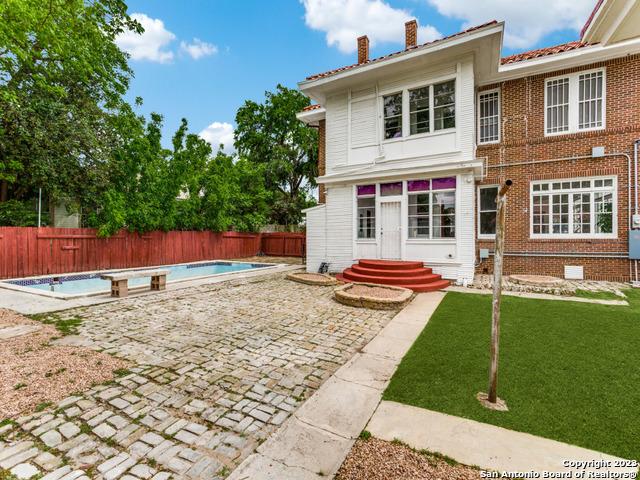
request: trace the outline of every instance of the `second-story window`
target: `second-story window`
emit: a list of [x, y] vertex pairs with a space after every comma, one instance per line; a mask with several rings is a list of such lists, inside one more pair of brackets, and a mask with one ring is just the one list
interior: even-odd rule
[[397, 94], [388, 95], [383, 97], [384, 109], [384, 135], [385, 139], [397, 138], [402, 137], [402, 93], [395, 93]]
[[434, 124], [435, 130], [441, 130], [451, 128], [455, 128], [455, 80], [451, 80], [443, 83], [433, 85], [434, 103]]
[[410, 134], [427, 133], [430, 131], [430, 113], [429, 109], [430, 97], [429, 93], [430, 87], [427, 86], [409, 91], [410, 121]]
[[602, 127], [603, 78], [603, 72], [599, 71], [580, 75], [578, 82], [578, 100], [579, 120], [578, 129], [584, 129]]
[[545, 134], [550, 135], [600, 129], [605, 127], [605, 69], [595, 70], [596, 71], [580, 72], [561, 77], [545, 80]]
[[478, 143], [482, 144], [498, 142], [500, 133], [500, 114], [499, 91], [497, 90], [486, 92], [481, 92], [478, 96]]

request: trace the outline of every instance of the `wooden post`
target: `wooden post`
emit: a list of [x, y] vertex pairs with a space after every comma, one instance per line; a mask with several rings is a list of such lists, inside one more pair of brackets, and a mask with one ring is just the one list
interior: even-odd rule
[[494, 266], [492, 313], [491, 348], [491, 361], [489, 385], [488, 397], [488, 401], [494, 405], [497, 401], [497, 386], [500, 324], [500, 307], [502, 287], [502, 279], [505, 225], [506, 199], [506, 195], [512, 184], [512, 180], [507, 180], [498, 192], [497, 201], [496, 236], [495, 243]]

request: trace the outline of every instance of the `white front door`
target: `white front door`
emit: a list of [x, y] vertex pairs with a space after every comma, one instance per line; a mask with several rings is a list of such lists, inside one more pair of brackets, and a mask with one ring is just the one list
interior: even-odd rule
[[400, 259], [401, 235], [401, 201], [394, 202], [383, 202], [380, 204], [381, 210], [381, 259]]

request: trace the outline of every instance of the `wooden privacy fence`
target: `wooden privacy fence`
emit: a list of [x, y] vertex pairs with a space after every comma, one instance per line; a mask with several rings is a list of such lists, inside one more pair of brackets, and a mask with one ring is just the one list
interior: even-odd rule
[[306, 235], [303, 233], [262, 233], [262, 253], [266, 255], [275, 256], [288, 256], [305, 257]]
[[[302, 256], [304, 240], [299, 241], [299, 234], [249, 234], [233, 232], [216, 233], [207, 231], [188, 231], [152, 232], [141, 234], [122, 231], [108, 238], [98, 238], [95, 229], [42, 228], [19, 227], [0, 227], [0, 278], [10, 278], [61, 273], [120, 268], [130, 268], [208, 260], [238, 258], [254, 256], [260, 253], [266, 243], [269, 251], [274, 251], [273, 255]], [[281, 244], [271, 244], [271, 235], [296, 235], [295, 243], [280, 238]]]

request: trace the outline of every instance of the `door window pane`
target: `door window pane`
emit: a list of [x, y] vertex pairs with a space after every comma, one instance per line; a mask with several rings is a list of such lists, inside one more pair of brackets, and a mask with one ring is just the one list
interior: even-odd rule
[[357, 198], [357, 208], [358, 222], [357, 227], [359, 239], [375, 239], [375, 197], [369, 197], [365, 198]]

